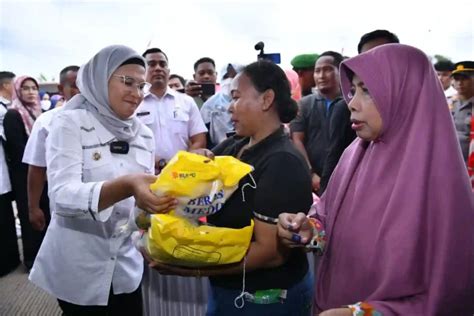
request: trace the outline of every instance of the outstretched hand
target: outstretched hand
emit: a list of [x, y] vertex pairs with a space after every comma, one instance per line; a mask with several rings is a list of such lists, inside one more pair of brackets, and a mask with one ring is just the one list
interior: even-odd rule
[[132, 182], [133, 192], [133, 196], [135, 197], [137, 206], [141, 209], [147, 212], [152, 214], [159, 213], [166, 213], [170, 211], [177, 205], [178, 201], [174, 197], [168, 196], [161, 196], [159, 197], [150, 190], [149, 186], [156, 181], [156, 176], [145, 174], [134, 176]]
[[204, 156], [212, 160], [215, 158], [214, 154], [211, 150], [203, 148], [198, 148], [200, 149], [195, 149], [188, 151], [191, 153], [192, 153]]

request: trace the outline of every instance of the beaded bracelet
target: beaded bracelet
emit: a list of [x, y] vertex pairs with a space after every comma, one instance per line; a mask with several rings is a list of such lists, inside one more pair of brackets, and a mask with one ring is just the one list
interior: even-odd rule
[[351, 310], [353, 316], [382, 316], [381, 312], [376, 311], [373, 306], [366, 302], [358, 302], [358, 303], [351, 305], [346, 306]]
[[311, 249], [316, 252], [317, 255], [322, 255], [327, 240], [325, 231], [321, 222], [315, 218], [309, 217], [308, 216], [308, 220], [312, 227], [313, 233], [313, 237], [311, 241], [306, 245], [306, 248]]

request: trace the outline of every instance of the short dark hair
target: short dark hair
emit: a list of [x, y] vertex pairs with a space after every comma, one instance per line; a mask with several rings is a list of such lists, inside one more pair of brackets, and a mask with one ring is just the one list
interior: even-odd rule
[[169, 76], [169, 80], [176, 78], [180, 81], [183, 86], [185, 86], [186, 82], [184, 78], [181, 76], [176, 74], [172, 74]]
[[60, 84], [63, 84], [66, 79], [66, 76], [69, 71], [76, 72], [78, 72], [80, 67], [75, 65], [71, 65], [62, 69], [60, 72], [59, 80]]
[[435, 70], [438, 71], [452, 71], [455, 69], [454, 64], [454, 63], [449, 60], [438, 60], [434, 65]]
[[198, 59], [194, 64], [194, 71], [196, 72], [199, 65], [206, 62], [211, 63], [214, 67], [215, 69], [215, 62], [212, 58], [206, 57], [205, 57]]
[[326, 51], [321, 54], [318, 59], [324, 56], [334, 57], [333, 58], [333, 65], [339, 69], [339, 67], [344, 58], [341, 54], [333, 51]]
[[385, 39], [390, 43], [400, 43], [400, 42], [398, 38], [395, 34], [390, 32], [387, 30], [377, 30], [364, 34], [361, 38], [357, 47], [358, 51], [358, 53], [361, 53], [362, 48], [366, 43], [376, 39]]
[[287, 123], [296, 117], [298, 109], [297, 103], [291, 98], [291, 93], [290, 84], [283, 70], [278, 66], [272, 62], [264, 60], [260, 60], [246, 66], [242, 73], [249, 77], [254, 87], [258, 92], [262, 93], [269, 89], [273, 90], [275, 95], [274, 102], [279, 117], [281, 122]]
[[150, 48], [146, 50], [142, 55], [145, 59], [147, 54], [156, 53], [162, 53], [165, 57], [168, 62], [169, 62], [168, 58], [165, 52], [158, 48]]
[[1, 71], [0, 74], [0, 87], [4, 84], [8, 82], [9, 81], [13, 80], [15, 78], [15, 74], [13, 72], [5, 71]]

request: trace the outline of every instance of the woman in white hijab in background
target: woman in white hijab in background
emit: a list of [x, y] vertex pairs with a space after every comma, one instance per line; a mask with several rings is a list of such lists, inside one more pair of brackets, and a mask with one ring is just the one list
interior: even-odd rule
[[223, 69], [221, 73], [223, 74], [220, 83], [221, 90], [205, 102], [201, 108], [201, 115], [205, 124], [209, 131], [207, 140], [208, 148], [212, 148], [227, 138], [230, 133], [233, 133], [234, 128], [231, 121], [230, 114], [228, 111], [229, 106], [232, 100], [230, 86], [233, 79], [236, 75], [242, 71], [243, 67], [242, 65], [235, 63], [228, 63]]
[[52, 219], [30, 275], [30, 280], [57, 298], [64, 315], [142, 315], [142, 303], [140, 285], [143, 269], [142, 257], [132, 244], [129, 230], [123, 229], [135, 204], [150, 212], [163, 212], [174, 206], [176, 201], [169, 197], [158, 198], [149, 191], [149, 184], [154, 181], [154, 142], [152, 132], [135, 117], [134, 112], [140, 103], [149, 84], [145, 82], [145, 60], [129, 47], [116, 45], [107, 47], [98, 52], [91, 60], [80, 68], [77, 83], [81, 93], [70, 100], [62, 112], [55, 117], [48, 139], [46, 156]]

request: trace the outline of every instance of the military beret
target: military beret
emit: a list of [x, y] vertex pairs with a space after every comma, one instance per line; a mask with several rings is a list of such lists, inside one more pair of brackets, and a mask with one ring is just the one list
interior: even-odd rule
[[294, 69], [303, 69], [314, 68], [315, 63], [317, 59], [320, 56], [317, 54], [302, 54], [294, 57], [291, 61], [291, 65], [292, 65]]

